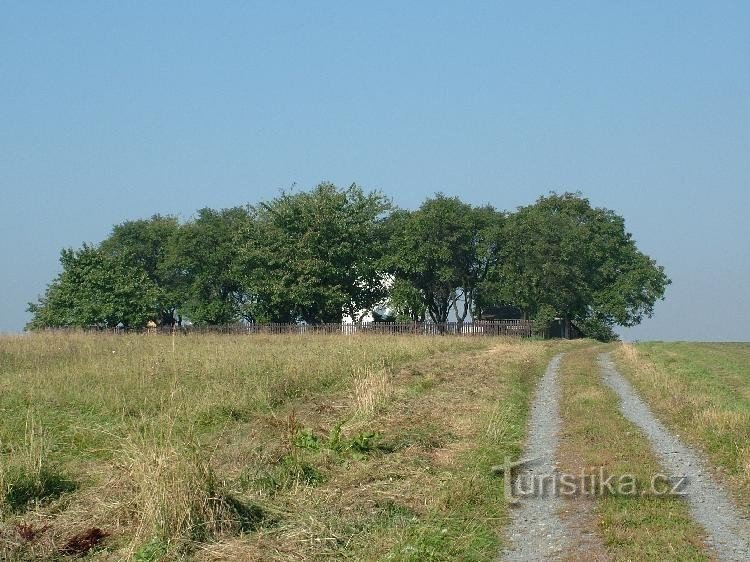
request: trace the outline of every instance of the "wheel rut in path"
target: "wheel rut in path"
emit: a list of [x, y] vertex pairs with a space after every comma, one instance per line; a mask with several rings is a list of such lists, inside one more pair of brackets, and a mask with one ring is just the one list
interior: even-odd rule
[[[514, 514], [507, 534], [512, 544], [502, 555], [502, 559], [510, 562], [548, 560], [561, 560], [570, 542], [569, 531], [558, 515], [561, 507], [561, 499], [554, 494], [532, 494], [520, 499], [518, 505], [512, 508]], [[529, 490], [529, 482], [537, 482], [556, 475], [555, 454], [558, 444], [558, 435], [560, 427], [558, 371], [562, 355], [557, 355], [550, 362], [538, 389], [532, 405], [528, 436], [523, 458], [532, 462], [515, 470], [514, 489]], [[504, 478], [512, 478], [507, 473]]]
[[688, 477], [684, 492], [693, 518], [706, 530], [708, 546], [719, 560], [730, 561], [750, 561], [750, 521], [742, 517], [725, 492], [705, 469], [705, 464], [698, 454], [684, 444], [661, 423], [657, 420], [626, 379], [617, 371], [608, 354], [602, 353], [598, 359], [604, 383], [620, 397], [620, 408], [625, 417], [643, 430], [662, 465], [673, 477]]

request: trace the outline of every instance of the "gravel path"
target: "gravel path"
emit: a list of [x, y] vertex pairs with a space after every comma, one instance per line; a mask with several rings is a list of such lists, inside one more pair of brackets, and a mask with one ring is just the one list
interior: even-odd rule
[[[558, 516], [562, 501], [552, 493], [547, 496], [543, 497], [531, 497], [520, 499], [520, 503], [514, 508], [513, 519], [509, 529], [509, 538], [512, 542], [512, 547], [502, 553], [502, 559], [510, 562], [521, 561], [557, 560], [562, 559], [564, 551], [570, 540], [567, 529]], [[528, 489], [531, 481], [557, 474], [554, 457], [558, 444], [558, 434], [560, 426], [558, 372], [561, 355], [557, 355], [551, 361], [541, 382], [532, 406], [530, 424], [526, 447], [523, 458], [535, 462], [514, 471], [516, 475], [514, 480], [516, 489]]]
[[621, 412], [644, 431], [663, 466], [670, 475], [678, 477], [687, 476], [688, 482], [684, 492], [694, 518], [706, 531], [708, 545], [720, 560], [731, 561], [750, 561], [750, 522], [740, 515], [726, 494], [705, 469], [705, 465], [694, 451], [685, 445], [656, 419], [647, 406], [638, 396], [627, 380], [618, 373], [608, 354], [600, 354], [599, 363], [604, 382], [619, 395]]

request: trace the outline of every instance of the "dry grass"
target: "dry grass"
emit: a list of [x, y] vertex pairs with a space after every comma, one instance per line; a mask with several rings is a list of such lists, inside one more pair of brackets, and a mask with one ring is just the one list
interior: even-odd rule
[[[524, 433], [527, 400], [550, 353], [552, 344], [465, 338], [376, 337], [194, 336], [176, 338], [174, 350], [168, 336], [47, 335], [0, 338], [0, 457], [5, 465], [18, 463], [27, 449], [26, 420], [31, 409], [45, 437], [44, 462], [72, 478], [78, 489], [32, 505], [24, 512], [3, 514], [0, 524], [0, 559], [29, 560], [55, 556], [69, 543], [85, 543], [100, 530], [108, 537], [87, 555], [102, 560], [232, 559], [236, 560], [341, 559], [422, 559], [427, 551], [448, 560], [464, 552], [493, 557], [504, 507], [492, 494], [502, 488], [483, 471], [505, 453], [518, 450]], [[481, 351], [491, 345], [496, 348], [487, 356]]]
[[353, 396], [357, 406], [357, 413], [364, 416], [369, 416], [373, 414], [387, 402], [390, 395], [393, 391], [390, 373], [386, 368], [367, 368], [363, 369], [364, 373], [357, 377], [354, 382]]
[[621, 344], [614, 355], [623, 372], [652, 407], [661, 420], [688, 442], [702, 451], [708, 458], [717, 475], [733, 492], [741, 509], [750, 516], [750, 344], [726, 344], [650, 343], [637, 345]]
[[[551, 344], [498, 342], [492, 351], [430, 358], [396, 369], [386, 379], [388, 401], [380, 401], [377, 417], [362, 417], [359, 400], [347, 406], [348, 396], [332, 397], [323, 411], [316, 406], [296, 411], [297, 421], [324, 438], [342, 417], [347, 420], [343, 428], [344, 439], [367, 430], [377, 435], [377, 445], [367, 454], [353, 458], [330, 450], [301, 453], [302, 459], [325, 472], [325, 480], [314, 486], [296, 486], [273, 495], [274, 505], [282, 515], [277, 523], [247, 538], [209, 546], [203, 553], [204, 560], [412, 560], [495, 559], [499, 546], [497, 535], [505, 520], [505, 507], [501, 482], [491, 477], [488, 468], [506, 455], [518, 454], [523, 439], [528, 400], [551, 352]], [[250, 491], [259, 502], [269, 497], [263, 490]]]
[[[661, 469], [645, 436], [619, 412], [618, 399], [614, 393], [603, 385], [596, 361], [597, 354], [606, 349], [600, 345], [591, 345], [570, 353], [563, 360], [561, 372], [562, 397], [561, 410], [563, 425], [561, 440], [561, 469], [565, 472], [577, 475], [582, 473], [595, 479], [601, 466], [607, 475], [633, 475], [643, 488], [649, 483], [652, 475], [660, 473]], [[619, 496], [615, 494], [586, 499], [580, 498], [571, 501], [570, 510], [577, 515], [585, 514], [583, 522], [591, 528], [578, 530], [597, 532], [605, 551], [603, 555], [614, 560], [707, 560], [702, 547], [702, 531], [691, 519], [687, 505], [680, 499]], [[576, 502], [589, 502], [581, 509], [577, 509]]]
[[125, 440], [117, 462], [117, 467], [121, 480], [115, 500], [119, 517], [129, 522], [130, 554], [142, 544], [154, 539], [164, 542], [166, 546], [185, 547], [190, 543], [214, 540], [223, 535], [252, 529], [255, 520], [263, 519], [260, 510], [251, 505], [243, 505], [229, 494], [218, 480], [208, 457], [196, 442], [183, 442], [168, 431], [157, 435], [131, 436]]

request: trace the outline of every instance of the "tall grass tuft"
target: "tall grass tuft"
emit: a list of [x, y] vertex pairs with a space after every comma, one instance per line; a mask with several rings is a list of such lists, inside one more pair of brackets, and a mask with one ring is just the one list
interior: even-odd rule
[[132, 548], [147, 544], [163, 544], [169, 549], [183, 549], [196, 542], [210, 541], [226, 534], [239, 534], [253, 530], [261, 524], [265, 514], [260, 507], [246, 503], [233, 496], [218, 478], [211, 466], [210, 457], [191, 435], [181, 437], [170, 427], [165, 429], [148, 430], [137, 436], [132, 435], [124, 440], [121, 454], [124, 485], [121, 491], [121, 516], [130, 520], [132, 532]]
[[75, 490], [76, 485], [50, 458], [51, 447], [43, 428], [35, 419], [33, 413], [29, 412], [26, 422], [24, 443], [14, 451], [9, 461], [4, 461], [0, 456], [0, 516], [5, 512], [20, 513], [32, 507], [44, 504], [56, 499], [65, 493]]
[[389, 384], [389, 371], [384, 366], [380, 368], [374, 368], [367, 366], [362, 369], [363, 376], [355, 378], [353, 389], [354, 396], [356, 403], [356, 408], [355, 413], [365, 416], [370, 416], [380, 408], [385, 405], [392, 390]]

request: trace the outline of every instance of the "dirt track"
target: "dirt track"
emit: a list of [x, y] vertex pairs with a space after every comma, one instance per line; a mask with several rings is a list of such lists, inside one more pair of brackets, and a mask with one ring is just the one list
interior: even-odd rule
[[721, 561], [750, 561], [750, 522], [742, 518], [726, 494], [705, 468], [705, 464], [697, 453], [683, 443], [657, 420], [629, 383], [615, 368], [608, 354], [601, 354], [598, 359], [604, 382], [619, 396], [621, 411], [630, 421], [642, 429], [661, 463], [670, 475], [676, 477], [688, 476], [687, 486], [684, 491], [694, 519], [706, 530], [709, 547]]
[[[511, 562], [522, 561], [562, 559], [570, 542], [568, 530], [559, 518], [558, 513], [561, 507], [561, 500], [555, 496], [523, 498], [516, 508], [508, 534], [513, 546], [503, 553], [503, 559]], [[515, 485], [525, 487], [529, 480], [554, 475], [556, 471], [555, 454], [558, 444], [558, 436], [560, 425], [558, 371], [562, 355], [558, 355], [552, 359], [541, 382], [532, 406], [528, 437], [523, 459], [534, 461], [516, 471]]]
[[[624, 416], [643, 431], [667, 476], [687, 478], [684, 492], [693, 519], [705, 529], [710, 556], [716, 559], [729, 562], [750, 560], [750, 522], [742, 517], [727, 495], [705, 468], [705, 463], [695, 451], [685, 445], [656, 419], [628, 382], [615, 368], [608, 354], [604, 353], [598, 356], [599, 368], [604, 384], [614, 391], [620, 399], [620, 408]], [[525, 497], [515, 496], [518, 502], [512, 509], [512, 521], [507, 533], [510, 545], [502, 554], [502, 560], [515, 561], [587, 559], [575, 534], [576, 514], [575, 505], [566, 504], [554, 494], [544, 494]], [[560, 417], [558, 373], [562, 354], [552, 359], [541, 381], [532, 405], [528, 434], [523, 459], [530, 462], [514, 470], [513, 482], [516, 490], [529, 490], [529, 482], [558, 476], [556, 458], [559, 445]], [[570, 514], [563, 520], [559, 514], [564, 511]]]

